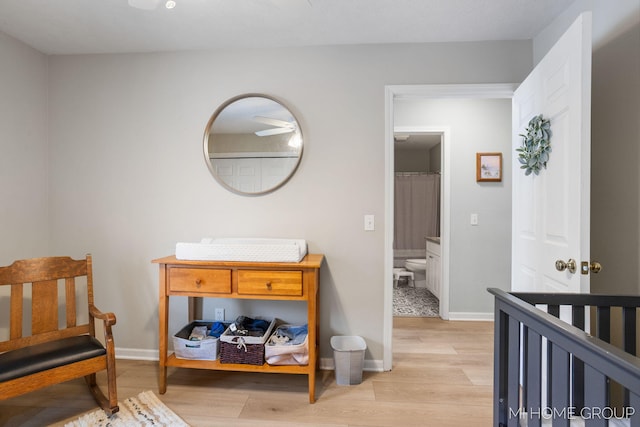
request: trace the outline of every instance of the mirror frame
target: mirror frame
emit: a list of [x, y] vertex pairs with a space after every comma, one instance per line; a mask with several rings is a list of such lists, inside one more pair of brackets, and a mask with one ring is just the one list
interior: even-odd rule
[[[230, 98], [219, 106], [206, 124], [203, 141], [204, 159], [210, 172], [219, 184], [228, 190], [238, 195], [251, 196], [261, 196], [272, 192], [280, 188], [290, 180], [297, 170], [301, 162], [304, 149], [304, 139], [302, 129], [299, 121], [293, 113], [283, 102], [276, 98], [271, 96], [259, 93], [246, 93]], [[217, 174], [209, 156], [209, 141], [212, 127], [219, 116], [229, 105], [246, 98], [263, 98], [275, 102], [288, 112], [292, 116], [296, 123], [301, 142], [299, 147], [297, 160], [294, 166], [286, 177], [278, 184], [268, 189], [257, 192], [245, 192], [231, 186], [225, 182]]]

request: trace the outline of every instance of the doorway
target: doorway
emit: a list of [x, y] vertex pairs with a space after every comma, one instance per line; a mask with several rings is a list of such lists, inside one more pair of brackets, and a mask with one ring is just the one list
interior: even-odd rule
[[442, 132], [408, 131], [394, 130], [394, 262], [393, 317], [439, 317], [440, 283], [440, 222], [442, 158], [442, 141], [444, 136]]
[[452, 213], [451, 206], [451, 174], [447, 172], [452, 170], [451, 128], [446, 122], [441, 126], [401, 128], [395, 119], [395, 102], [404, 99], [418, 99], [441, 98], [448, 99], [503, 98], [511, 99], [515, 86], [510, 84], [490, 84], [488, 85], [428, 85], [386, 86], [385, 91], [385, 275], [384, 298], [384, 336], [383, 343], [384, 349], [383, 370], [391, 370], [393, 362], [392, 336], [393, 332], [393, 265], [394, 191], [393, 187], [394, 173], [394, 132], [401, 131], [442, 132], [442, 167], [443, 171], [441, 189], [442, 193], [441, 206], [441, 285], [440, 314], [443, 319], [450, 320], [450, 296], [452, 292], [450, 288], [450, 226]]

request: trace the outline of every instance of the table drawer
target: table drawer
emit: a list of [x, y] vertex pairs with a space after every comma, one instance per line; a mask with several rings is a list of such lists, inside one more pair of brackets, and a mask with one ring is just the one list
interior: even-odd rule
[[209, 293], [231, 294], [231, 269], [211, 269], [189, 268], [171, 268], [169, 272], [169, 292], [186, 292]]
[[238, 294], [247, 295], [263, 295], [286, 296], [303, 296], [302, 285], [302, 271], [271, 271], [249, 270], [238, 270]]

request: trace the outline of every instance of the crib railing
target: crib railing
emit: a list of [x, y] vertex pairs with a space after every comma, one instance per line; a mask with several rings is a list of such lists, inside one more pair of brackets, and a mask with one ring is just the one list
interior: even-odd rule
[[[519, 426], [520, 418], [526, 418], [528, 427], [535, 427], [552, 420], [552, 426], [569, 426], [572, 418], [582, 418], [586, 426], [608, 426], [610, 420], [624, 419], [633, 427], [640, 427], [640, 361], [637, 357], [637, 309], [640, 305], [640, 296], [618, 296], [583, 294], [509, 293], [492, 287], [489, 291], [495, 296], [494, 375], [494, 427]], [[616, 404], [612, 401], [611, 383], [616, 382], [623, 391], [623, 401]], [[612, 328], [622, 333], [621, 349], [609, 344]], [[620, 312], [620, 322], [612, 323], [614, 310]], [[590, 324], [591, 311], [595, 312], [595, 324]], [[568, 315], [570, 324], [560, 318]], [[592, 334], [585, 332], [586, 326]]]

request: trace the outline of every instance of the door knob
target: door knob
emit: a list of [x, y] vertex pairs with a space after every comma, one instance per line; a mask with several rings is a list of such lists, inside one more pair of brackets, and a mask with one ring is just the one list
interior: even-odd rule
[[576, 260], [570, 259], [566, 262], [561, 260], [557, 260], [555, 263], [555, 267], [558, 271], [562, 271], [567, 270], [571, 273], [575, 273], [577, 268], [576, 264]]

